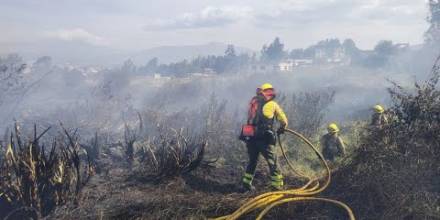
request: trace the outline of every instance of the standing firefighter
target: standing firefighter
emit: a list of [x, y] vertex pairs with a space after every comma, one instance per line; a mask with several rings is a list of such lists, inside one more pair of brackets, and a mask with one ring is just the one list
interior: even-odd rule
[[327, 129], [328, 133], [324, 135], [321, 139], [322, 149], [323, 155], [326, 159], [330, 161], [334, 161], [337, 156], [341, 156], [345, 155], [345, 145], [343, 141], [339, 135], [339, 130], [338, 126], [334, 123], [330, 123]]
[[384, 108], [380, 105], [376, 105], [373, 107], [374, 113], [372, 116], [372, 118], [371, 125], [377, 127], [381, 127], [387, 124], [388, 122], [388, 120], [385, 114], [385, 112]]
[[[254, 177], [255, 171], [260, 153], [261, 153], [266, 160], [268, 164], [271, 176], [271, 185], [273, 188], [278, 190], [282, 188], [284, 184], [282, 176], [278, 168], [275, 149], [276, 138], [274, 128], [274, 123], [275, 119], [279, 121], [281, 125], [278, 131], [282, 133], [287, 126], [288, 122], [286, 115], [279, 105], [274, 100], [276, 95], [273, 86], [268, 83], [261, 85], [259, 94], [252, 99], [250, 106], [248, 118], [248, 125], [244, 125], [242, 136], [248, 136], [242, 139], [246, 141], [249, 159], [249, 162], [242, 180], [244, 188], [248, 190], [253, 190], [252, 182]], [[244, 131], [246, 127], [253, 131], [249, 133]]]

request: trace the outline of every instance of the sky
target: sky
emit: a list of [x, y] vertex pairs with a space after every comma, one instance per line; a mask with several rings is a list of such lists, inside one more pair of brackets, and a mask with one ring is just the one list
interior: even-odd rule
[[114, 0], [0, 0], [0, 27], [3, 31], [0, 35], [0, 52], [12, 52], [18, 47], [23, 48], [55, 40], [61, 42], [78, 42], [95, 47], [104, 47], [132, 51], [167, 45], [193, 45], [214, 42], [228, 43], [260, 51], [263, 44], [270, 43], [277, 35], [289, 49], [306, 47], [326, 38], [352, 38], [360, 48], [367, 49], [372, 48], [380, 40], [390, 40], [414, 44], [423, 43], [423, 33], [428, 27], [426, 19], [428, 9], [425, 0], [243, 0], [239, 1], [235, 0], [162, 0], [158, 1]]

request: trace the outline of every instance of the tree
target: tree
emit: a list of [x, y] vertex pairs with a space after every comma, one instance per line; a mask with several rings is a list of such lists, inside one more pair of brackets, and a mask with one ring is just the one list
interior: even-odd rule
[[327, 50], [334, 50], [341, 47], [341, 43], [340, 43], [339, 39], [328, 39], [320, 41], [319, 41], [317, 45], [315, 45], [319, 48], [321, 48]]
[[14, 96], [23, 91], [26, 85], [24, 76], [26, 68], [27, 67], [22, 58], [15, 54], [11, 54], [5, 58], [0, 57], [0, 107], [8, 96]]
[[316, 49], [322, 53], [324, 59], [334, 57], [335, 54], [337, 50], [341, 48], [342, 46], [339, 40], [340, 39], [328, 39], [320, 41], [316, 46]]
[[217, 74], [226, 73], [231, 73], [236, 72], [245, 66], [249, 65], [250, 62], [252, 62], [251, 57], [247, 54], [241, 54], [237, 55], [235, 49], [234, 45], [228, 45], [223, 56], [210, 55], [205, 57], [201, 56], [189, 61], [185, 60], [179, 62], [167, 64], [162, 64], [156, 67], [156, 72], [166, 74], [177, 76], [184, 76], [188, 73], [196, 73], [203, 72], [208, 69], [213, 69]]
[[304, 58], [304, 50], [301, 48], [297, 49], [295, 49], [291, 50], [290, 54], [289, 55], [290, 58], [295, 59], [300, 59]]
[[429, 15], [427, 19], [427, 20], [430, 24], [430, 25], [429, 29], [425, 32], [425, 42], [430, 45], [435, 44], [439, 45], [440, 39], [440, 1], [438, 0], [429, 0]]
[[374, 49], [374, 53], [368, 56], [364, 63], [367, 66], [375, 68], [383, 67], [387, 64], [388, 64], [390, 57], [396, 54], [397, 50], [392, 41], [383, 40], [378, 42]]
[[375, 53], [382, 56], [388, 56], [392, 55], [396, 52], [396, 48], [394, 46], [392, 41], [385, 40], [381, 40], [383, 41], [378, 42], [374, 49]]
[[230, 45], [232, 44], [228, 45], [226, 50], [225, 52], [225, 56], [228, 57], [232, 57], [230, 58], [236, 57], [236, 54], [234, 45]]
[[228, 45], [226, 51], [225, 50], [225, 55], [223, 58], [219, 58], [223, 60], [223, 72], [229, 72], [237, 70], [240, 64], [240, 62], [239, 58], [236, 54], [235, 49], [233, 45]]
[[152, 73], [157, 72], [158, 64], [159, 66], [159, 61], [157, 57], [155, 57], [153, 58], [147, 62], [147, 64], [139, 69], [140, 72], [145, 73]]
[[263, 62], [278, 62], [282, 59], [283, 59], [285, 55], [284, 48], [284, 44], [281, 43], [279, 38], [277, 36], [274, 41], [268, 46], [264, 45], [261, 52], [261, 58]]
[[344, 49], [345, 53], [351, 56], [355, 55], [355, 54], [359, 53], [359, 49], [357, 47], [355, 43], [352, 39], [345, 39], [342, 45], [343, 49]]
[[135, 73], [137, 68], [131, 59], [127, 59], [129, 60], [126, 60], [123, 64], [121, 68], [121, 72], [122, 70], [123, 72], [128, 74], [131, 73]]
[[328, 58], [334, 57], [337, 51], [342, 48], [342, 46], [339, 40], [340, 39], [327, 39], [325, 40], [319, 41], [317, 44], [310, 46], [303, 51], [303, 56], [304, 58], [325, 60]]

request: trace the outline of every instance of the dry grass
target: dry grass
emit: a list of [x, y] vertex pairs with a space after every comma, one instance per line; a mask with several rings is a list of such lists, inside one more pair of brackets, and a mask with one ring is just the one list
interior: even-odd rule
[[40, 141], [50, 128], [48, 128], [38, 135], [36, 125], [34, 128], [34, 133], [32, 138], [28, 139], [23, 138], [18, 125], [16, 125], [15, 130], [10, 136], [10, 140], [2, 158], [0, 170], [0, 209], [1, 217], [7, 219], [16, 219], [20, 216], [26, 216], [35, 218], [45, 216], [51, 212], [55, 207], [70, 201], [75, 201], [78, 195], [93, 173], [93, 166], [89, 163], [87, 159], [83, 160], [82, 156], [87, 158], [87, 154], [82, 154], [82, 150], [79, 145], [77, 136], [63, 128], [64, 134], [54, 138], [50, 143], [50, 148], [47, 149], [45, 143]]

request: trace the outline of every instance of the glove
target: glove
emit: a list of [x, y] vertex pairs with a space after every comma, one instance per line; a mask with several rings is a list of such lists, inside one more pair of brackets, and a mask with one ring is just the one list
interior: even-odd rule
[[285, 133], [285, 127], [281, 127], [277, 130], [277, 134], [280, 135]]

